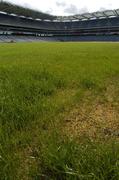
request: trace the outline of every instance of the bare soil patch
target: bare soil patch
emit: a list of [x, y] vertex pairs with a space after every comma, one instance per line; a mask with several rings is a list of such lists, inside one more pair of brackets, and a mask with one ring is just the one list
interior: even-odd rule
[[77, 106], [73, 109], [71, 111], [65, 118], [65, 123], [63, 129], [63, 131], [64, 133], [72, 138], [76, 138], [85, 137], [92, 139], [101, 139], [114, 138], [118, 138], [119, 140], [119, 112], [117, 108], [115, 107], [110, 103], [109, 102], [104, 104], [97, 102], [92, 103], [90, 104], [85, 102]]

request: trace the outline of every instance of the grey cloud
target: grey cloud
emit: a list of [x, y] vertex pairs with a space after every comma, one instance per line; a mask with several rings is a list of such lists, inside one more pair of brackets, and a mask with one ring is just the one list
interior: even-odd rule
[[84, 8], [79, 9], [79, 14], [88, 13], [89, 11], [87, 7], [82, 7]]
[[75, 5], [71, 4], [70, 6], [64, 9], [64, 12], [70, 14], [77, 14], [78, 13], [78, 9]]
[[101, 11], [105, 11], [107, 9], [103, 7], [102, 7], [98, 10]]
[[86, 7], [80, 8], [82, 9], [78, 8], [76, 8], [78, 7], [72, 4], [70, 6], [64, 9], [64, 13], [71, 14], [80, 14], [87, 13], [88, 12], [88, 8]]
[[24, 5], [20, 5], [26, 7], [27, 8], [31, 8], [32, 10], [32, 6], [30, 4], [26, 3], [22, 4]]
[[58, 2], [57, 0], [56, 4], [58, 7], [62, 7], [66, 6], [66, 3], [62, 1], [63, 2]]
[[45, 12], [48, 14], [52, 14], [53, 10], [51, 7], [50, 9]]

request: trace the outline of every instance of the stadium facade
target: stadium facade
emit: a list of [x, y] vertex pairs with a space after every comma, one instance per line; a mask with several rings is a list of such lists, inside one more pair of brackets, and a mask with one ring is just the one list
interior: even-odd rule
[[[18, 41], [27, 41], [27, 40], [31, 41], [35, 40], [62, 41], [119, 41], [119, 9], [115, 10], [109, 10], [101, 12], [88, 13], [71, 16], [59, 16], [43, 15], [42, 13], [38, 14], [37, 13], [34, 17], [35, 13], [31, 12], [30, 16], [25, 16], [25, 15], [22, 10], [20, 13], [13, 11], [8, 11], [6, 12], [3, 8], [3, 11], [0, 11], [0, 41], [11, 41], [9, 40]], [[7, 10], [9, 9], [8, 7]]]

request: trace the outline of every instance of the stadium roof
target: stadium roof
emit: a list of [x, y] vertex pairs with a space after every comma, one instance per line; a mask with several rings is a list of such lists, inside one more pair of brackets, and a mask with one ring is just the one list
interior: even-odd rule
[[13, 16], [18, 16], [30, 19], [40, 20], [51, 21], [61, 22], [72, 21], [79, 21], [95, 19], [108, 18], [115, 17], [119, 17], [119, 9], [113, 10], [97, 11], [98, 12], [88, 13], [80, 14], [69, 16], [55, 16], [47, 14], [37, 11], [27, 8], [23, 7], [13, 4], [3, 1], [1, 1], [0, 4], [0, 11], [1, 11], [5, 13], [9, 14]]
[[35, 19], [47, 19], [52, 20], [56, 17], [45, 13], [43, 13], [39, 11], [30, 9], [31, 8], [27, 8], [14, 4], [4, 1], [0, 1], [0, 11], [5, 12], [8, 14], [13, 14], [18, 16], [22, 16], [29, 17]]
[[57, 20], [60, 21], [70, 21], [81, 20], [79, 21], [84, 20], [99, 19], [104, 18], [119, 17], [119, 9], [115, 9], [117, 10], [111, 10], [99, 11], [91, 13], [87, 13], [81, 14], [70, 16], [61, 16], [57, 17]]

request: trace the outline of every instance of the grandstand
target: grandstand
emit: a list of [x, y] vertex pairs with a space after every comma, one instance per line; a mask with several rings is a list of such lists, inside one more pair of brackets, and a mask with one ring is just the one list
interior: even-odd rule
[[88, 13], [70, 16], [54, 16], [35, 11], [35, 10], [28, 9], [8, 3], [4, 2], [0, 2], [0, 42], [9, 42], [30, 41], [28, 42], [37, 41], [119, 41], [119, 9], [115, 10], [109, 10], [100, 12]]

